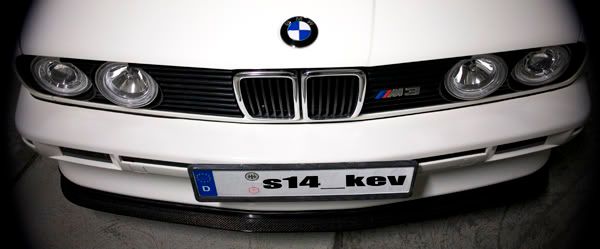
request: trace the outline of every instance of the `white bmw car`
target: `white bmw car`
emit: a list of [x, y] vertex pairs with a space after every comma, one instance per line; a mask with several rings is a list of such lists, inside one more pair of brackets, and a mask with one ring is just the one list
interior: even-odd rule
[[[197, 225], [249, 231], [293, 231], [298, 226], [319, 230], [319, 223], [330, 222], [329, 228], [358, 227], [360, 222], [352, 219], [360, 210], [376, 216], [379, 211], [408, 201], [475, 189], [531, 175], [543, 167], [553, 147], [561, 145], [580, 132], [590, 110], [587, 82], [582, 75], [587, 52], [579, 21], [567, 2], [561, 0], [499, 1], [459, 0], [400, 1], [396, 0], [327, 1], [307, 0], [299, 4], [268, 0], [186, 1], [57, 0], [36, 2], [27, 20], [15, 61], [21, 87], [16, 117], [17, 127], [25, 143], [42, 155], [58, 160], [64, 194], [70, 200], [81, 205], [112, 212]], [[332, 214], [345, 214], [347, 219], [329, 219]]]

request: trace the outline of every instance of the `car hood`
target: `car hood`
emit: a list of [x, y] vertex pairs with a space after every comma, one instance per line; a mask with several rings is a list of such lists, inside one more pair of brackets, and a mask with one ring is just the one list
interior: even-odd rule
[[[22, 53], [27, 54], [100, 60], [225, 69], [305, 68], [371, 66], [486, 53], [576, 42], [580, 34], [580, 27], [568, 2], [559, 0], [509, 0], [497, 1], [463, 0], [448, 1], [444, 0], [360, 0], [356, 1], [338, 0], [306, 0], [299, 2], [268, 0], [175, 1], [155, 0], [122, 1], [118, 0], [88, 1], [74, 0], [39, 1], [33, 6], [23, 32], [21, 43]], [[318, 37], [312, 45], [302, 48], [290, 47], [281, 40], [280, 29], [285, 20], [295, 16], [304, 16], [313, 20], [319, 28]]]

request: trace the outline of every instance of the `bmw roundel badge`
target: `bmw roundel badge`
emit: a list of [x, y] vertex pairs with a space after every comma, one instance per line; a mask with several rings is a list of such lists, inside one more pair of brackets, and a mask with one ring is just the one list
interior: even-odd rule
[[311, 19], [304, 17], [300, 16], [296, 16], [289, 19], [285, 21], [280, 30], [280, 34], [284, 42], [289, 45], [293, 47], [305, 47], [311, 44], [316, 40], [318, 33], [318, 29], [315, 23]]

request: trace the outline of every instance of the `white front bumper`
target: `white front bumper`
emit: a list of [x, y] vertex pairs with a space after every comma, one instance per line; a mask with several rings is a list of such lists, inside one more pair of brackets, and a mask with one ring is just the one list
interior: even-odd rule
[[[194, 198], [192, 187], [185, 168], [154, 165], [122, 164], [117, 157], [124, 156], [196, 164], [240, 164], [354, 162], [408, 160], [478, 149], [487, 148], [485, 163], [466, 166], [470, 163], [456, 163], [452, 169], [436, 169], [422, 165], [415, 181], [415, 190], [412, 198], [422, 198], [480, 187], [524, 176], [542, 167], [549, 155], [548, 149], [567, 141], [573, 130], [583, 125], [590, 110], [587, 86], [584, 79], [580, 78], [567, 87], [541, 94], [456, 109], [374, 120], [336, 123], [294, 124], [245, 124], [152, 117], [89, 109], [50, 103], [33, 98], [25, 89], [21, 91], [17, 113], [17, 128], [25, 138], [31, 140], [39, 153], [60, 160], [61, 170], [66, 177], [79, 185], [100, 190], [139, 197], [173, 202], [241, 209], [268, 210], [304, 210], [356, 208], [401, 201], [406, 199], [384, 200], [282, 203], [198, 203]], [[494, 146], [544, 136], [550, 136], [546, 144], [517, 152], [494, 155]], [[63, 156], [58, 146], [111, 154], [114, 163], [103, 163]]]

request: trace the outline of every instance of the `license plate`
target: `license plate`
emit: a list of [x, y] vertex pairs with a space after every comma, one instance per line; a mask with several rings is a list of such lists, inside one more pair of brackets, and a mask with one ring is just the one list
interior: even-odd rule
[[252, 165], [190, 165], [189, 172], [196, 198], [199, 202], [214, 201], [280, 201], [323, 200], [373, 199], [388, 198], [401, 198], [410, 196], [415, 177], [417, 163], [413, 161], [394, 161], [388, 162], [314, 164]]

